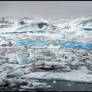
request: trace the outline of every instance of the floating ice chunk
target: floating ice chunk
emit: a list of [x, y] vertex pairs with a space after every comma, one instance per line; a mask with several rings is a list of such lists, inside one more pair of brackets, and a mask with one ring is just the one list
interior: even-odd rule
[[54, 46], [55, 45], [51, 44], [47, 47], [49, 48], [53, 48]]
[[50, 49], [54, 48], [53, 49], [55, 48], [58, 49], [61, 47], [59, 45], [55, 46], [52, 44], [51, 43], [48, 47]]
[[21, 52], [17, 52], [16, 55], [17, 53], [17, 59], [20, 65], [21, 64], [27, 64], [28, 62], [28, 60], [26, 56]]
[[30, 55], [28, 59], [28, 62], [31, 63], [36, 61], [36, 58], [33, 53], [30, 53]]
[[91, 71], [86, 68], [88, 67], [83, 66], [79, 68], [80, 73], [81, 72], [88, 73]]
[[54, 80], [53, 79], [53, 83], [56, 84], [56, 81]]
[[20, 86], [20, 88], [25, 89], [29, 89], [29, 90], [34, 88], [32, 87], [24, 86]]
[[52, 85], [47, 85], [47, 83], [45, 83], [33, 82], [33, 87], [36, 89], [41, 89], [50, 88], [51, 86]]
[[36, 59], [35, 57], [31, 52], [29, 57], [28, 57], [21, 52], [17, 52], [15, 53], [10, 53], [12, 54], [8, 55], [9, 59], [9, 63], [18, 64], [28, 64], [33, 62], [37, 60]]
[[8, 56], [10, 56], [9, 59], [9, 63], [20, 64], [27, 64], [28, 62], [28, 60], [26, 56], [21, 52], [16, 52], [18, 53], [13, 53]]
[[22, 73], [18, 72], [16, 73], [8, 74], [7, 76], [8, 78], [19, 77], [23, 75]]
[[17, 58], [15, 53], [10, 54], [8, 55], [9, 57], [9, 63], [14, 63], [14, 64], [18, 63]]
[[73, 71], [69, 72], [58, 72], [54, 73], [50, 72], [33, 72], [27, 75], [23, 76], [25, 79], [25, 77], [30, 78], [43, 79], [51, 79], [58, 80], [56, 79], [63, 80], [68, 80], [78, 82], [88, 82], [92, 83], [92, 75], [85, 72], [79, 71]]
[[24, 84], [24, 86], [20, 86], [20, 88], [27, 89], [46, 89], [51, 87], [51, 85], [47, 85], [47, 83], [34, 82], [33, 82], [30, 84], [25, 86]]
[[24, 75], [24, 73], [20, 70], [15, 70], [17, 71], [12, 71], [12, 72], [7, 74], [7, 78], [19, 77]]

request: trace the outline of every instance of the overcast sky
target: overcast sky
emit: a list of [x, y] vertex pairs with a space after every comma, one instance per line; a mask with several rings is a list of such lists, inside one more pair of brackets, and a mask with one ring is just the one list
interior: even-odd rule
[[76, 17], [87, 16], [91, 16], [92, 14], [92, 1], [0, 1], [0, 17], [37, 17], [52, 18], [70, 17]]

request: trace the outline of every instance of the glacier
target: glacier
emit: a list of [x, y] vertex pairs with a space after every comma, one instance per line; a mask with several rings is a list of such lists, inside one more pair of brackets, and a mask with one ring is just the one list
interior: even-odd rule
[[[92, 56], [92, 17], [82, 17], [80, 18], [76, 18], [70, 19], [65, 18], [57, 20], [46, 19], [40, 18], [32, 18], [25, 19], [27, 18], [17, 19], [10, 18], [6, 19], [7, 23], [1, 20], [3, 19], [0, 19], [0, 81], [1, 81], [0, 85], [5, 85], [5, 83], [9, 83], [10, 86], [14, 86], [13, 89], [19, 82], [19, 90], [32, 90], [37, 88], [38, 89], [45, 89], [45, 88], [49, 89], [54, 88], [53, 86], [54, 84], [49, 85], [45, 80], [51, 81], [52, 79], [57, 85], [58, 79], [61, 83], [64, 81], [69, 81], [77, 83], [83, 83], [92, 84]], [[41, 82], [44, 80], [46, 82]], [[22, 81], [24, 80], [25, 82]]]

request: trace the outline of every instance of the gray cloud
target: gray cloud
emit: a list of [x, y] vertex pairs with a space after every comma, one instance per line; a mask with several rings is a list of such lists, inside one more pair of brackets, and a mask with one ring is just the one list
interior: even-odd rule
[[69, 17], [74, 17], [87, 16], [91, 16], [92, 14], [92, 1], [0, 1], [0, 17], [7, 17], [5, 16], [12, 17], [38, 17], [53, 18]]

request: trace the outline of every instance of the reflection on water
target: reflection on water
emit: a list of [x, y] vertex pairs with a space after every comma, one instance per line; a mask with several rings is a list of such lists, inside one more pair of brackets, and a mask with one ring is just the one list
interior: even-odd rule
[[46, 91], [76, 91], [74, 90], [79, 91], [92, 91], [92, 84], [91, 83], [81, 82], [76, 82], [64, 80], [41, 80], [39, 81], [44, 81], [48, 83], [46, 84], [53, 86], [51, 88], [47, 89], [44, 90]]

